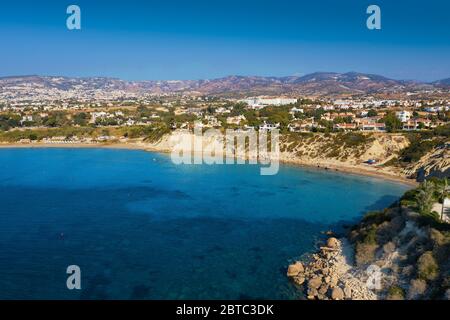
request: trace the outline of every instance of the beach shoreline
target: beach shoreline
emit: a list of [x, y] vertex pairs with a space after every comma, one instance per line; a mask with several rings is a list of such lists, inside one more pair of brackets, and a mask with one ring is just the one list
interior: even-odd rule
[[[343, 173], [352, 175], [376, 178], [393, 182], [399, 183], [413, 187], [416, 187], [419, 183], [412, 179], [409, 179], [399, 175], [396, 175], [378, 171], [372, 167], [352, 166], [340, 164], [321, 162], [313, 163], [310, 161], [304, 161], [300, 159], [290, 159], [281, 158], [280, 163], [294, 166], [326, 171]], [[45, 148], [87, 148], [91, 149], [96, 148], [114, 149], [137, 150], [167, 154], [171, 152], [170, 149], [158, 147], [154, 145], [140, 142], [129, 142], [127, 143], [119, 142], [113, 143], [56, 143], [52, 144], [46, 143], [31, 143], [27, 144], [13, 143], [0, 143], [0, 150], [9, 148], [22, 149]]]

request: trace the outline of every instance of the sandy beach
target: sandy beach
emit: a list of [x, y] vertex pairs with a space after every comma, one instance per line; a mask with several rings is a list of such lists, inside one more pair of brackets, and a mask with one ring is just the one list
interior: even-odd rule
[[[318, 170], [333, 171], [362, 176], [367, 176], [404, 184], [415, 187], [419, 184], [414, 180], [386, 172], [376, 167], [370, 167], [367, 165], [358, 165], [352, 166], [339, 163], [335, 161], [331, 162], [326, 162], [321, 160], [316, 162], [281, 157], [280, 162], [285, 164], [309, 168], [313, 168]], [[156, 145], [140, 142], [129, 142], [127, 143], [116, 142], [112, 143], [66, 143], [68, 144], [58, 143], [53, 144], [45, 143], [33, 143], [29, 144], [9, 143], [0, 143], [0, 149], [11, 148], [85, 148], [104, 148], [121, 149], [140, 150], [152, 152], [167, 153], [171, 153], [170, 149]]]

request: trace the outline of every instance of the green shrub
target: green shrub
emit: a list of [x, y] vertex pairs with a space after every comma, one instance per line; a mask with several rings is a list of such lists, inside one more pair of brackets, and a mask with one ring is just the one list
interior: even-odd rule
[[410, 281], [410, 283], [408, 291], [408, 299], [413, 300], [419, 299], [426, 291], [427, 289], [427, 282], [421, 279], [414, 279]]
[[400, 287], [395, 285], [391, 287], [390, 288], [388, 291], [388, 295], [387, 299], [390, 300], [403, 300], [405, 297], [405, 291]]
[[403, 162], [407, 162], [410, 163], [419, 161], [423, 156], [433, 149], [436, 145], [436, 143], [432, 141], [415, 141], [408, 147], [401, 151], [401, 158]]
[[434, 197], [435, 187], [433, 183], [429, 181], [424, 181], [421, 185], [416, 194], [415, 199], [417, 203], [418, 209], [420, 213], [426, 215], [426, 214], [430, 214], [434, 199]]
[[364, 239], [364, 243], [367, 244], [372, 245], [376, 245], [377, 243], [377, 239], [376, 234], [377, 230], [376, 226], [371, 226], [369, 230], [368, 230], [366, 235]]
[[450, 124], [447, 124], [443, 126], [440, 126], [434, 129], [433, 133], [437, 136], [448, 137], [450, 136]]
[[364, 242], [358, 242], [355, 247], [355, 261], [358, 266], [363, 266], [372, 263], [375, 259], [375, 254], [378, 247], [377, 245], [362, 243]]
[[388, 212], [375, 211], [371, 211], [367, 213], [366, 213], [362, 220], [364, 223], [377, 224], [377, 225], [382, 223], [382, 222], [390, 220], [390, 218], [387, 213]]
[[438, 277], [439, 273], [439, 270], [438, 265], [431, 251], [427, 251], [419, 258], [417, 262], [418, 274], [419, 278], [423, 280], [434, 280]]

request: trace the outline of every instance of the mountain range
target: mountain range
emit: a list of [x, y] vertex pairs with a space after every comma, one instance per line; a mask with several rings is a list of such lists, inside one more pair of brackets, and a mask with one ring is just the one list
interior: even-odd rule
[[176, 93], [210, 95], [278, 95], [283, 94], [322, 95], [359, 94], [396, 93], [414, 92], [429, 90], [444, 90], [447, 94], [450, 89], [450, 78], [428, 83], [422, 82], [390, 79], [379, 75], [350, 72], [346, 73], [324, 72], [318, 72], [300, 76], [275, 77], [253, 76], [230, 76], [208, 80], [201, 80], [127, 81], [115, 78], [96, 77], [80, 78], [53, 76], [22, 76], [0, 77], [0, 92], [13, 92], [27, 88], [31, 90], [43, 90], [80, 91], [87, 92], [95, 90], [109, 91], [118, 90], [131, 93], [146, 94], [162, 94]]

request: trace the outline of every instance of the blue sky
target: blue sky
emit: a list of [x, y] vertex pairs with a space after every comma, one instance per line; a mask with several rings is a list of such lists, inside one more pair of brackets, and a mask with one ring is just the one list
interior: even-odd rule
[[[30, 74], [80, 76], [112, 76], [131, 80], [156, 79], [194, 79], [213, 78], [231, 75], [267, 75], [276, 76], [299, 75], [317, 71], [355, 71], [380, 74], [397, 79], [411, 79], [429, 81], [450, 77], [450, 0], [370, 0], [294, 0], [197, 0], [119, 1], [115, 0], [29, 1], [16, 0], [0, 4], [0, 76]], [[382, 11], [382, 30], [372, 32], [366, 28], [366, 7], [371, 4], [378, 4]], [[82, 31], [69, 31], [66, 27], [66, 7], [71, 4], [79, 5], [82, 12]]]

